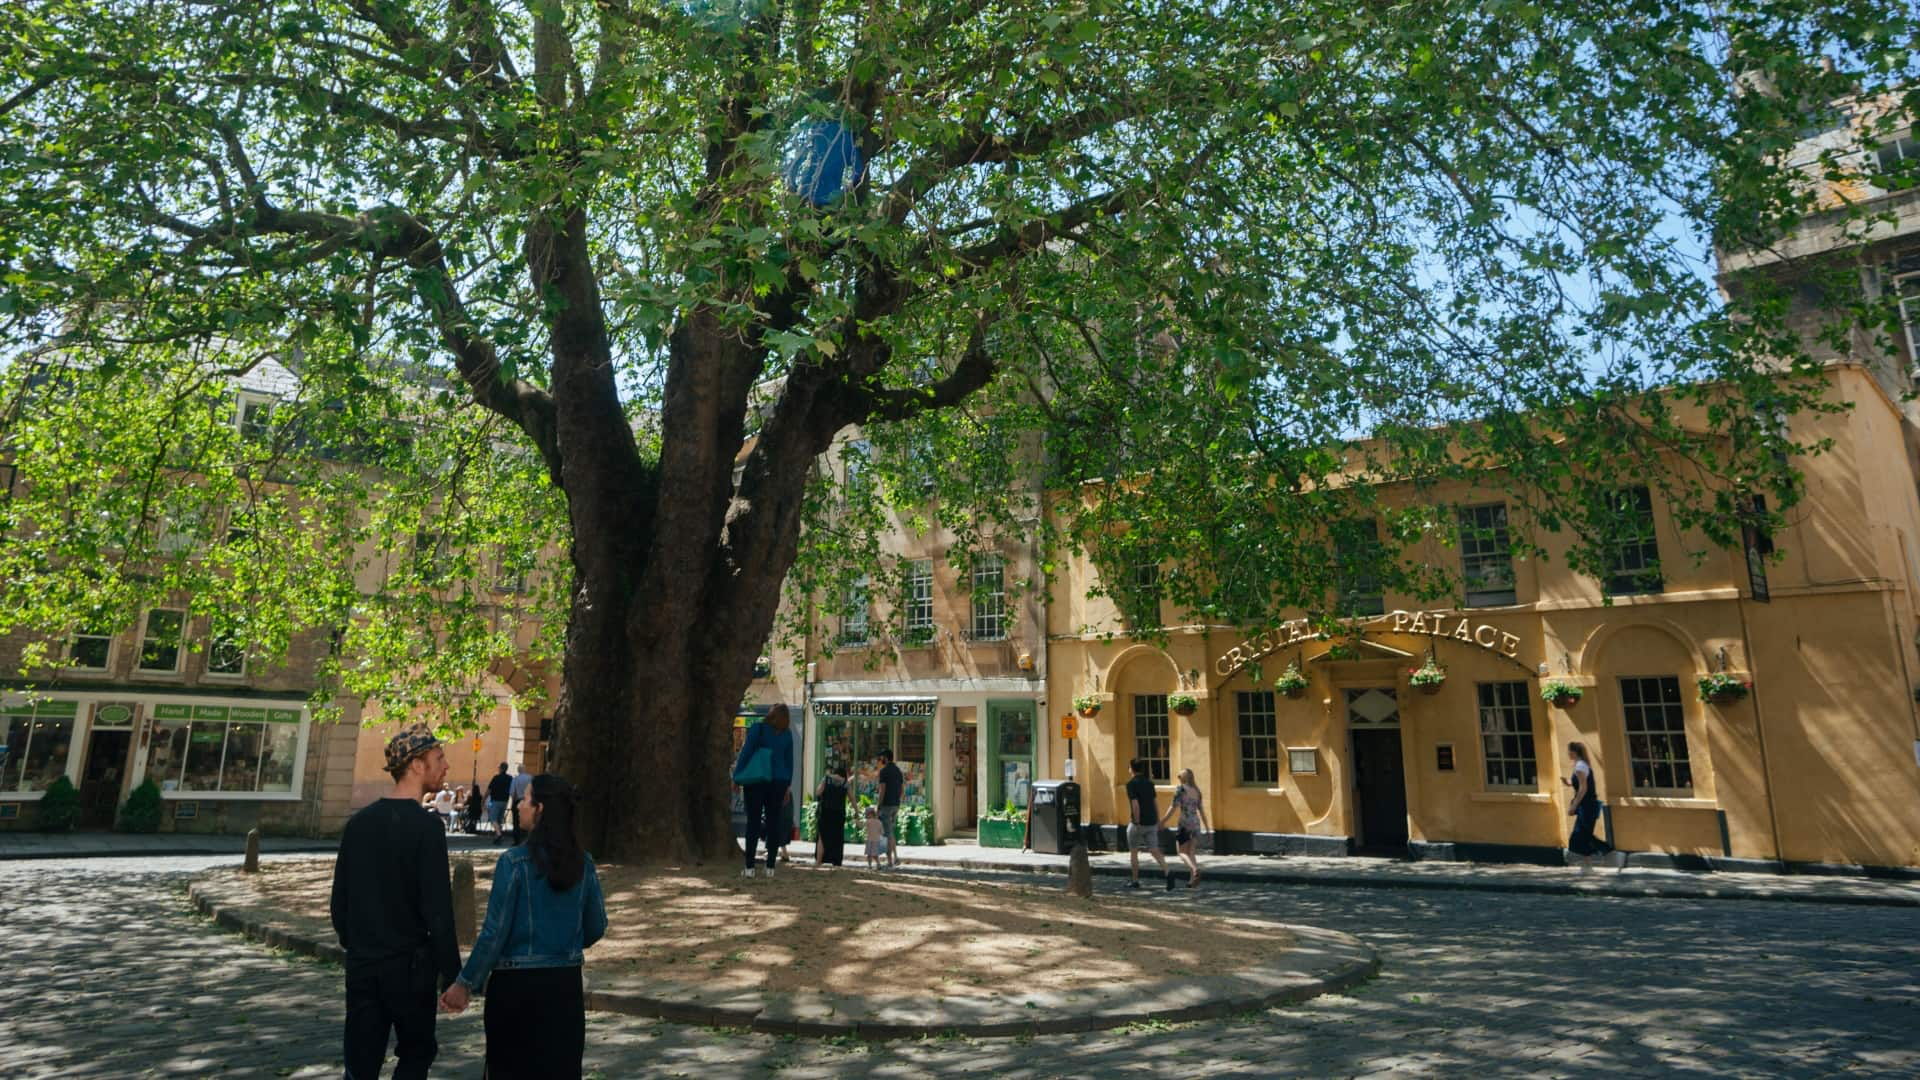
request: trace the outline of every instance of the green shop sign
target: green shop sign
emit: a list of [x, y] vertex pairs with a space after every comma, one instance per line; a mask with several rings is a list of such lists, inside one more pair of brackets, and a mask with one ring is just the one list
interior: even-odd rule
[[191, 707], [179, 704], [160, 704], [153, 707], [153, 718], [158, 721], [182, 721], [191, 719], [192, 713]]

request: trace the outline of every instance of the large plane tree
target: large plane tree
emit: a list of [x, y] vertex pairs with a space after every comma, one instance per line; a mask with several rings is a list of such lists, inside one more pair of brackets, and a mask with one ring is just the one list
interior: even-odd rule
[[[1575, 563], [1600, 566], [1618, 475], [1654, 476], [1685, 523], [1720, 541], [1753, 513], [1749, 492], [1794, 497], [1780, 420], [1818, 393], [1782, 296], [1756, 284], [1735, 308], [1718, 300], [1704, 256], [1713, 242], [1760, 247], [1815, 209], [1780, 157], [1856, 79], [1883, 87], [1912, 76], [1913, 27], [1895, 0], [1281, 2], [1277, 0], [14, 0], [0, 14], [0, 294], [10, 364], [9, 451], [21, 477], [8, 510], [6, 625], [56, 634], [120, 621], [161, 595], [212, 595], [257, 651], [329, 631], [341, 685], [411, 707], [514, 654], [542, 653], [514, 621], [543, 618], [538, 595], [503, 616], [466, 585], [556, 550], [550, 650], [562, 673], [554, 763], [585, 788], [594, 850], [668, 860], [727, 851], [728, 720], [774, 627], [784, 579], [826, 595], [870, 556], [875, 504], [964, 527], [959, 559], [1024, 530], [1119, 565], [1164, 565], [1157, 587], [1194, 619], [1253, 625], [1287, 607], [1319, 608], [1358, 558], [1405, 589], [1443, 590], [1443, 573], [1395, 558], [1400, 541], [1454, 520], [1379, 492], [1469, 476], [1513, 491], [1518, 542], [1557, 528], [1578, 533]], [[830, 495], [816, 459], [850, 426], [863, 429], [873, 462], [850, 500]], [[231, 387], [284, 367], [274, 409], [235, 417]], [[211, 525], [213, 504], [244, 509], [244, 528]], [[1343, 535], [1378, 514], [1377, 545]]]

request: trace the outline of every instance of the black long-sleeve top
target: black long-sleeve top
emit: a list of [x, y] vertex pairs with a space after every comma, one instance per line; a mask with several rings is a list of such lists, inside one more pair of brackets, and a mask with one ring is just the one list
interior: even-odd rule
[[452, 984], [460, 970], [458, 945], [455, 937], [444, 826], [436, 816], [411, 799], [383, 798], [353, 814], [344, 828], [332, 885], [330, 909], [333, 927], [345, 952], [348, 971], [360, 970], [426, 949], [443, 986]]

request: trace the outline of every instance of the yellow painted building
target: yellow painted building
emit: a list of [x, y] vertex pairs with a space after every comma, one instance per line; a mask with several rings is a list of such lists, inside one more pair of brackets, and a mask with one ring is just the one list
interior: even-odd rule
[[[1172, 626], [1164, 648], [1127, 637], [1112, 601], [1085, 596], [1098, 570], [1082, 559], [1049, 584], [1049, 760], [1065, 759], [1059, 719], [1077, 696], [1097, 695], [1101, 711], [1080, 721], [1076, 755], [1088, 822], [1122, 824], [1129, 758], [1147, 757], [1159, 779], [1193, 768], [1222, 850], [1338, 852], [1366, 849], [1444, 858], [1557, 860], [1568, 830], [1568, 742], [1589, 746], [1614, 843], [1629, 852], [1671, 856], [1685, 866], [1720, 860], [1880, 866], [1920, 866], [1920, 719], [1915, 718], [1916, 582], [1920, 582], [1920, 500], [1910, 424], [1869, 369], [1832, 366], [1831, 396], [1852, 408], [1800, 417], [1793, 434], [1803, 442], [1833, 439], [1831, 451], [1804, 460], [1807, 494], [1773, 542], [1783, 557], [1770, 563], [1731, 550], [1696, 564], [1681, 554], [1705, 546], [1702, 537], [1680, 535], [1656, 491], [1643, 495], [1646, 527], [1616, 563], [1626, 577], [1642, 562], [1658, 562], [1661, 578], [1619, 582], [1609, 607], [1597, 581], [1570, 570], [1549, 536], [1545, 561], [1502, 554], [1503, 528], [1524, 524], [1496, 491], [1438, 493], [1477, 507], [1480, 542], [1455, 549], [1428, 541], [1412, 553], [1488, 586], [1443, 608], [1385, 594], [1351, 639], [1319, 640], [1295, 620], [1250, 636], [1222, 626]], [[1716, 705], [1701, 700], [1698, 679], [1722, 671], [1752, 683], [1750, 696]], [[1551, 706], [1540, 693], [1550, 678], [1583, 689], [1577, 704]], [[1411, 684], [1408, 676], [1431, 656], [1446, 676], [1434, 693]], [[1275, 690], [1275, 680], [1291, 663], [1308, 679], [1296, 697]], [[1168, 709], [1168, 694], [1195, 697], [1190, 716]]]

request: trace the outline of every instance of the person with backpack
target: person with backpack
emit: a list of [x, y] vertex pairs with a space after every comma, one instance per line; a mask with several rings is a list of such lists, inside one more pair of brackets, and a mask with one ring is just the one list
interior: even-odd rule
[[749, 728], [732, 773], [733, 781], [742, 787], [746, 810], [745, 861], [742, 877], [754, 878], [756, 849], [762, 838], [766, 841], [766, 877], [773, 877], [780, 843], [775, 834], [792, 777], [793, 745], [788, 706], [776, 703], [764, 719]]
[[585, 1040], [584, 951], [602, 938], [608, 926], [603, 894], [592, 857], [581, 848], [575, 828], [575, 791], [559, 776], [543, 773], [532, 778], [520, 812], [530, 834], [526, 842], [503, 853], [496, 864], [485, 917], [467, 961], [453, 985], [441, 996], [440, 1006], [452, 1013], [464, 1012], [474, 991], [485, 985], [485, 1071], [489, 1080], [581, 1078]]

